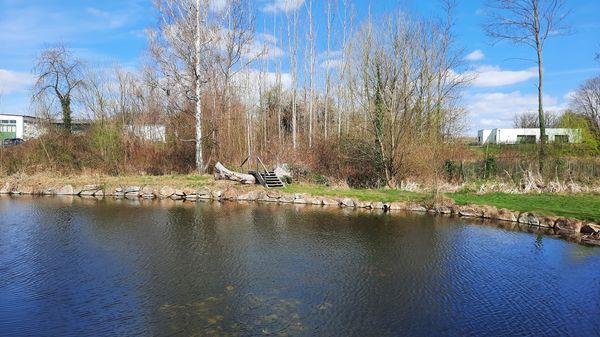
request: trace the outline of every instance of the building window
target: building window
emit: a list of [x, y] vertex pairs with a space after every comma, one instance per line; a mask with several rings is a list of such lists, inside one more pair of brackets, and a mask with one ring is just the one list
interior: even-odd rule
[[554, 138], [554, 142], [557, 143], [569, 143], [569, 136], [567, 135], [555, 135]]
[[536, 136], [534, 135], [517, 135], [517, 143], [520, 144], [535, 144], [536, 142]]

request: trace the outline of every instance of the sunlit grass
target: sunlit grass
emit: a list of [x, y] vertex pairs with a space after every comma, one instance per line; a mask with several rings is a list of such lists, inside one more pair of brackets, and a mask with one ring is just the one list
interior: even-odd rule
[[334, 188], [321, 185], [305, 184], [292, 184], [283, 189], [284, 192], [293, 193], [305, 193], [313, 196], [334, 197], [346, 197], [356, 199], [362, 201], [385, 202], [408, 201], [412, 201], [417, 202], [425, 200], [430, 197], [430, 194], [405, 191], [396, 189], [356, 189]]
[[456, 193], [447, 195], [459, 204], [468, 204], [489, 205], [516, 211], [532, 211], [541, 215], [550, 215], [570, 217], [585, 220], [600, 221], [600, 194], [589, 193], [569, 194], [555, 194], [551, 193], [539, 194], [517, 194], [497, 193], [477, 194]]

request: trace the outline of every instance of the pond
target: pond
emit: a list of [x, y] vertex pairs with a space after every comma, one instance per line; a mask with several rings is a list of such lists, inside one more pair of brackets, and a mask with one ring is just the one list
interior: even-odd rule
[[389, 214], [307, 206], [225, 202], [187, 203], [164, 201], [92, 200], [54, 197], [4, 197], [0, 201], [0, 335], [75, 336], [105, 335], [142, 336], [332, 336], [467, 335], [600, 335], [600, 249], [579, 245], [533, 232], [521, 231], [513, 223], [507, 229], [463, 219], [416, 214]]

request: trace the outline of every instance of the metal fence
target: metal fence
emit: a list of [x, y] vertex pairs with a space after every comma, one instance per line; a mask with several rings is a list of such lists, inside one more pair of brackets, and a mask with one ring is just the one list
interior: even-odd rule
[[[471, 161], [446, 161], [444, 165], [444, 170], [449, 180], [456, 181], [467, 182], [500, 177], [515, 180], [519, 179], [529, 172], [537, 173], [539, 170], [540, 161], [535, 159], [527, 158], [497, 159], [493, 158], [489, 158], [485, 160]], [[542, 162], [542, 177], [546, 180], [557, 179], [561, 181], [565, 181], [570, 180], [582, 182], [588, 182], [600, 179], [600, 159], [570, 159], [561, 159], [547, 159]]]

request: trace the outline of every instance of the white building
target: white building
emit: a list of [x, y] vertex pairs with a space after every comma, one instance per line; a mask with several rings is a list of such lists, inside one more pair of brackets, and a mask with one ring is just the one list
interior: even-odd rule
[[0, 114], [0, 139], [20, 138], [25, 140], [39, 136], [38, 119], [35, 117], [22, 115]]
[[[5, 114], [0, 114], [0, 141], [6, 139], [19, 138], [25, 140], [39, 137], [48, 131], [48, 123], [42, 123], [43, 120], [33, 116]], [[125, 129], [130, 135], [144, 140], [166, 142], [166, 126], [158, 124], [150, 124], [148, 125], [142, 125], [138, 126], [128, 125]], [[81, 132], [92, 125], [92, 121], [80, 119], [73, 119], [72, 124], [73, 133]], [[49, 124], [58, 127], [62, 126], [62, 121], [58, 120], [52, 120]]]
[[127, 125], [125, 129], [131, 135], [138, 138], [149, 141], [166, 142], [166, 128], [164, 125], [154, 124], [149, 124], [145, 125]]
[[[498, 128], [493, 129], [484, 129], [478, 131], [478, 143], [482, 145], [485, 144], [534, 144], [540, 142], [540, 132], [539, 128], [502, 129]], [[581, 129], [553, 128], [547, 128], [546, 131], [547, 143], [581, 143]]]

